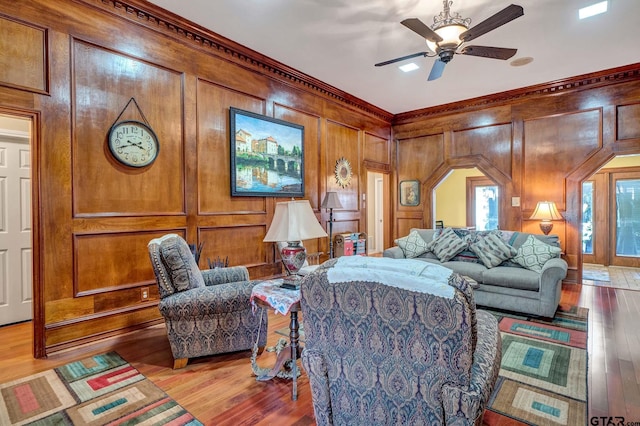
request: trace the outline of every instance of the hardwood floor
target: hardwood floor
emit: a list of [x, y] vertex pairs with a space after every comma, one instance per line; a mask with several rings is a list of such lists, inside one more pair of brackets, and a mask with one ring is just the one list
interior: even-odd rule
[[[291, 382], [279, 378], [269, 382], [257, 382], [251, 371], [248, 352], [208, 357], [190, 361], [186, 368], [172, 371], [172, 360], [163, 324], [51, 355], [48, 359], [32, 359], [32, 332], [30, 322], [0, 328], [0, 360], [0, 383], [42, 371], [94, 354], [114, 350], [206, 425], [314, 425], [313, 412], [307, 376], [303, 373], [298, 382], [298, 401], [291, 401]], [[613, 288], [575, 284], [564, 284], [561, 303], [575, 304], [589, 308], [588, 370], [589, 404], [589, 416], [623, 416], [626, 422], [640, 422], [640, 292]], [[269, 345], [273, 345], [279, 337], [274, 331], [288, 326], [288, 317], [269, 313]], [[259, 362], [261, 366], [267, 366], [274, 361], [274, 354], [265, 352]]]

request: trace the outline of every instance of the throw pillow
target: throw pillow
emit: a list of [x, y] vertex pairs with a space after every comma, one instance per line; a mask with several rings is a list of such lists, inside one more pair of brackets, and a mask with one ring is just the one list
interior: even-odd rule
[[491, 268], [497, 266], [506, 260], [511, 258], [517, 254], [517, 250], [504, 242], [499, 236], [493, 233], [491, 233], [480, 239], [475, 243], [471, 244], [471, 249], [478, 257], [487, 268]]
[[516, 255], [512, 260], [520, 265], [528, 269], [538, 272], [542, 272], [542, 267], [546, 262], [548, 260], [559, 256], [561, 252], [561, 249], [542, 242], [530, 234], [527, 239], [519, 248]]
[[432, 243], [432, 250], [441, 262], [446, 262], [452, 259], [456, 255], [469, 246], [464, 240], [457, 236], [451, 228], [446, 228]]
[[205, 287], [204, 279], [186, 242], [178, 236], [163, 239], [159, 249], [162, 260], [169, 274], [176, 291], [184, 291], [192, 288]]
[[407, 236], [397, 240], [397, 244], [402, 250], [406, 258], [414, 258], [429, 251], [430, 251], [430, 243], [427, 243], [420, 235], [417, 231], [413, 231]]

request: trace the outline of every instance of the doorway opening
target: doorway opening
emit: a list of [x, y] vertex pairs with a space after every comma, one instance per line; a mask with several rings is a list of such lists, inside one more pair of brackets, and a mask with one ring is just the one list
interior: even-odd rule
[[33, 273], [32, 230], [31, 133], [32, 119], [0, 114], [0, 326], [31, 320], [33, 316]]
[[366, 195], [367, 217], [368, 255], [377, 255], [382, 253], [385, 247], [384, 237], [385, 235], [385, 217], [387, 214], [385, 207], [388, 203], [385, 199], [385, 187], [387, 184], [388, 175], [382, 173], [371, 171], [367, 171], [367, 191]]
[[462, 168], [454, 169], [438, 183], [433, 192], [433, 199], [434, 223], [442, 222], [444, 227], [461, 228], [473, 228], [480, 230], [499, 229], [499, 186], [479, 169], [475, 168]]
[[616, 156], [582, 183], [582, 224], [581, 241], [584, 283], [625, 288], [640, 289], [640, 268], [640, 253], [640, 155]]

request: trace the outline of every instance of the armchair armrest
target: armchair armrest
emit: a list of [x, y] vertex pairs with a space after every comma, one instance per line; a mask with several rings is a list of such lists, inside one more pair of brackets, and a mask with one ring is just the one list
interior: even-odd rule
[[496, 318], [491, 314], [485, 311], [478, 310], [476, 314], [478, 319], [478, 340], [474, 354], [469, 387], [462, 388], [449, 384], [445, 384], [442, 389], [443, 406], [445, 411], [445, 424], [481, 424], [481, 420], [484, 413], [484, 409], [496, 383], [498, 377], [502, 355], [502, 342]]
[[204, 270], [201, 271], [204, 278], [205, 284], [207, 286], [217, 285], [227, 283], [246, 281], [250, 280], [248, 270], [245, 266], [235, 266], [233, 267], [219, 268]]

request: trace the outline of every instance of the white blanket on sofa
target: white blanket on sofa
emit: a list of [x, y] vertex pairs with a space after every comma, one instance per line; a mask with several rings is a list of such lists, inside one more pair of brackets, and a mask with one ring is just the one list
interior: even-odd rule
[[361, 256], [343, 256], [338, 259], [334, 266], [327, 271], [327, 278], [329, 282], [334, 283], [357, 281], [369, 281], [404, 289], [438, 296], [450, 299], [454, 296], [455, 289], [448, 284], [449, 278], [453, 272], [449, 269], [439, 265], [410, 259], [397, 259]]

